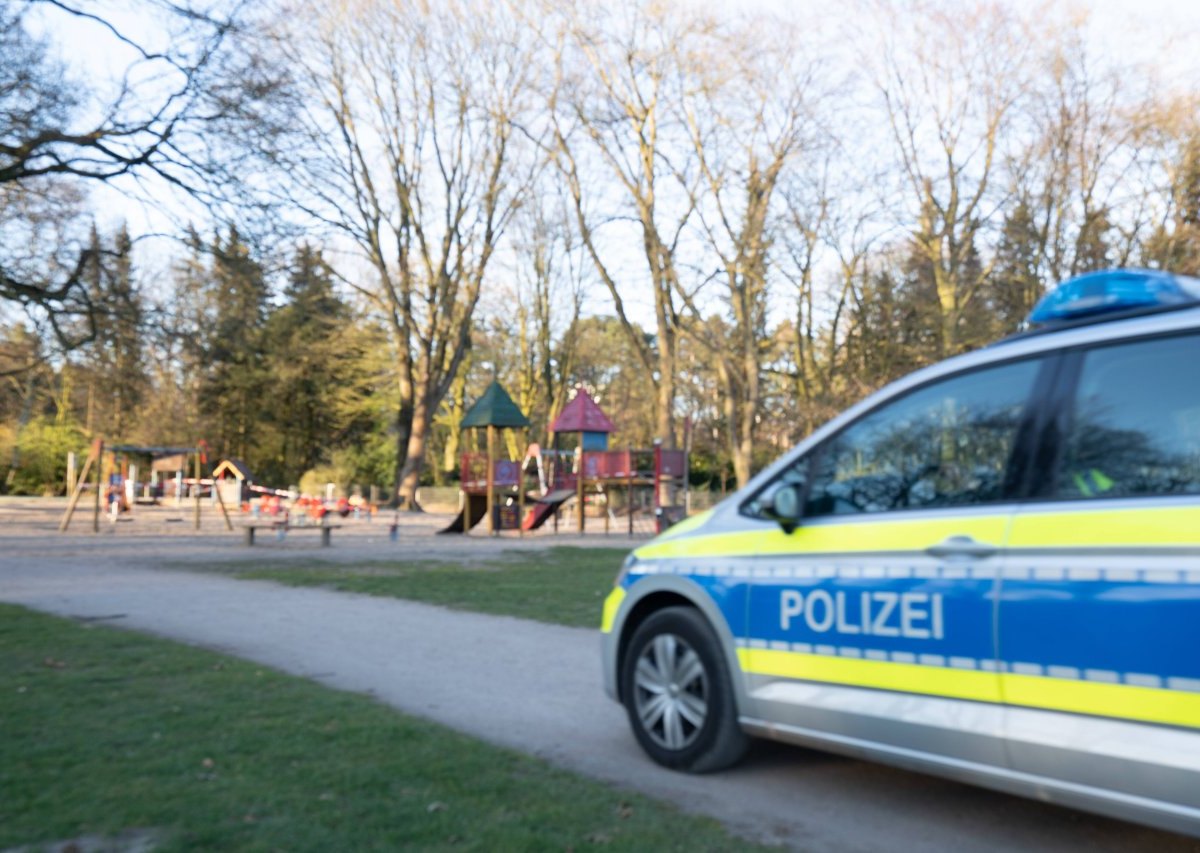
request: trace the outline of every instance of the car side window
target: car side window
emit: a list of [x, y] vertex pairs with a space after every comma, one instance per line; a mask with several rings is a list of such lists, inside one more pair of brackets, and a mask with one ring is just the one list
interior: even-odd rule
[[963, 374], [925, 386], [870, 413], [841, 432], [817, 452], [812, 468], [804, 517], [890, 511], [904, 509], [965, 506], [994, 502], [1004, 498], [1005, 475], [1025, 406], [1032, 391], [1041, 361], [1027, 360]]
[[1192, 494], [1200, 493], [1200, 381], [1195, 372], [1200, 362], [1200, 334], [1101, 346], [1084, 355], [1054, 495], [1064, 499]]

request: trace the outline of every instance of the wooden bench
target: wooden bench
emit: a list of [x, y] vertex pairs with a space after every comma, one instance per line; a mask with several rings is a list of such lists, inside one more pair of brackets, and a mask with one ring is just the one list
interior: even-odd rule
[[246, 546], [253, 546], [255, 542], [255, 531], [260, 529], [286, 533], [290, 531], [299, 531], [312, 530], [321, 532], [321, 547], [331, 547], [331, 535], [333, 530], [340, 529], [341, 525], [316, 524], [312, 525], [292, 525], [285, 521], [274, 521], [272, 522], [246, 525], [243, 527]]

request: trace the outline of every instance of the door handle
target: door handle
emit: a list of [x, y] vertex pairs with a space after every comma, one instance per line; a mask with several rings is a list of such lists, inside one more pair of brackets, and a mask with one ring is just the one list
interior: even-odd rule
[[976, 540], [969, 536], [961, 535], [947, 537], [943, 542], [927, 547], [926, 553], [934, 557], [942, 559], [981, 559], [994, 555], [999, 550], [997, 546]]

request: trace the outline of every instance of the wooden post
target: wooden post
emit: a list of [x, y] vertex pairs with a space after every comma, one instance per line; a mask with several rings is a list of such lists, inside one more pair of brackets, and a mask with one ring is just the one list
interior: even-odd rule
[[138, 470], [136, 464], [129, 464], [127, 474], [123, 472], [123, 482], [122, 487], [126, 498], [128, 502], [128, 510], [131, 517], [134, 515], [138, 497], [137, 490]]
[[201, 452], [198, 447], [195, 452], [194, 475], [195, 479], [194, 502], [194, 525], [196, 530], [200, 529], [201, 502], [200, 493], [201, 467]]
[[[562, 460], [560, 450], [559, 434], [554, 432], [552, 444], [553, 456], [551, 457], [553, 466], [550, 478], [550, 491], [556, 491], [560, 475]], [[553, 531], [556, 536], [559, 528], [560, 505], [553, 510]], [[565, 477], [562, 482], [565, 484]]]
[[523, 538], [524, 531], [523, 526], [525, 514], [525, 493], [524, 489], [525, 471], [525, 459], [528, 457], [523, 457], [518, 470], [517, 485], [517, 521], [518, 538]]
[[627, 449], [628, 458], [626, 464], [627, 470], [626, 474], [627, 500], [628, 530], [628, 534], [631, 538], [634, 532], [633, 519], [633, 475], [634, 459], [631, 445]]
[[661, 461], [662, 441], [656, 438], [653, 447], [654, 475], [653, 473], [654, 493], [653, 501], [655, 525], [655, 533], [661, 533], [663, 529], [662, 523], [663, 519], [661, 504], [661, 474], [662, 468]]
[[684, 505], [684, 518], [690, 517], [691, 504], [690, 483], [690, 461], [691, 439], [691, 422], [690, 417], [685, 420], [684, 453], [683, 477]]
[[584, 501], [585, 493], [584, 476], [585, 472], [584, 459], [584, 452], [582, 440], [582, 433], [580, 433], [580, 442], [578, 446], [577, 485], [577, 528], [579, 533], [582, 534], [585, 528], [584, 513]]
[[71, 451], [67, 455], [66, 490], [66, 494], [70, 495], [74, 494], [77, 481], [77, 458], [75, 452]]
[[66, 532], [83, 490], [86, 485], [91, 466], [99, 457], [100, 440], [96, 439], [92, 444], [84, 465], [75, 480], [68, 507], [58, 528], [59, 532]]
[[93, 520], [93, 532], [98, 534], [99, 528], [99, 520], [101, 509], [101, 499], [104, 444], [102, 439], [98, 439], [95, 445], [97, 457], [96, 460], [96, 475]]
[[[233, 527], [225, 504], [215, 477], [213, 479], [213, 489], [223, 516], [228, 531], [232, 531]], [[240, 487], [241, 480], [239, 478], [238, 482]]]
[[495, 452], [496, 428], [491, 425], [487, 425], [487, 456], [486, 487], [487, 491], [486, 502], [486, 508], [489, 534], [494, 536], [499, 534], [496, 523], [494, 498], [495, 486], [494, 472]]

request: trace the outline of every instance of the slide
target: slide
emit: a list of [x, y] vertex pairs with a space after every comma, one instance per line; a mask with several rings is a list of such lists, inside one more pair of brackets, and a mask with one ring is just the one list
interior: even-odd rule
[[575, 496], [575, 489], [564, 489], [551, 492], [537, 500], [522, 522], [522, 530], [528, 531], [536, 529], [543, 525], [564, 502]]
[[[471, 529], [486, 517], [487, 500], [485, 495], [466, 494], [467, 504], [466, 508], [470, 510], [471, 522]], [[460, 512], [448, 527], [440, 531], [439, 534], [464, 534], [464, 512]]]

